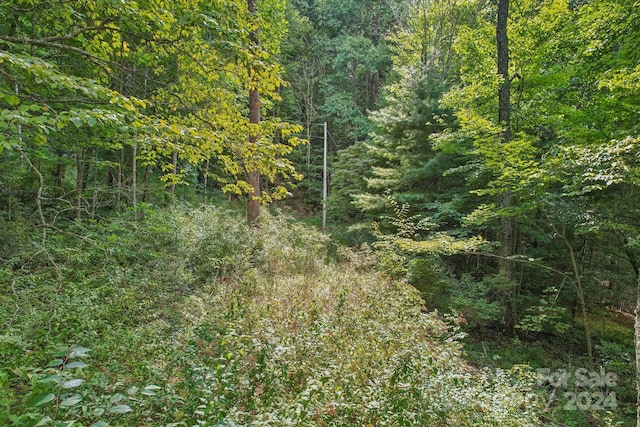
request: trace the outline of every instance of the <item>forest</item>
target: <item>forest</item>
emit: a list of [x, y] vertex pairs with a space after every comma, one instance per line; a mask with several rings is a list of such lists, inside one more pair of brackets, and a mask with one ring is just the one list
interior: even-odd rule
[[0, 426], [165, 426], [638, 426], [640, 421], [640, 0], [5, 0], [0, 3]]

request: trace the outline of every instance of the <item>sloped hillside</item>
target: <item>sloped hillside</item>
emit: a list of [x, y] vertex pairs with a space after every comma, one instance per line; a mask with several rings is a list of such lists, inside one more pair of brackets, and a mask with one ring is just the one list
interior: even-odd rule
[[281, 216], [266, 216], [260, 229], [250, 229], [236, 213], [212, 208], [195, 210], [149, 211], [138, 225], [119, 220], [91, 225], [69, 225], [65, 231], [51, 231], [45, 248], [39, 247], [39, 235], [24, 231], [8, 237], [14, 252], [0, 272], [0, 425], [225, 426], [242, 425], [285, 426], [539, 426], [528, 391], [532, 387], [525, 377], [517, 378], [502, 371], [479, 372], [465, 364], [454, 319], [446, 323], [435, 313], [426, 313], [417, 292], [407, 285], [391, 282], [375, 271], [375, 256], [366, 250], [336, 249], [325, 236], [312, 229], [291, 223]]

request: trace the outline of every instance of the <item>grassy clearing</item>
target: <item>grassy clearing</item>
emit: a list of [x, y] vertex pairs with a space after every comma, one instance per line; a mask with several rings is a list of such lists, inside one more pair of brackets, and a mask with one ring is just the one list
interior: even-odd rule
[[526, 395], [532, 384], [525, 374], [515, 376], [501, 370], [478, 371], [465, 364], [454, 319], [447, 323], [435, 313], [426, 313], [417, 291], [408, 285], [393, 283], [376, 272], [373, 254], [341, 248], [329, 258], [330, 240], [313, 229], [290, 223], [281, 216], [267, 216], [259, 230], [251, 229], [233, 212], [212, 208], [208, 209], [147, 212], [145, 221], [136, 225], [121, 221], [69, 225], [65, 231], [52, 233], [47, 247], [55, 268], [42, 253], [33, 258], [38, 236], [11, 241], [13, 252], [0, 272], [2, 287], [0, 311], [0, 424], [11, 426], [51, 425], [56, 426], [221, 426], [244, 425], [279, 426], [516, 426], [539, 425], [534, 401]]

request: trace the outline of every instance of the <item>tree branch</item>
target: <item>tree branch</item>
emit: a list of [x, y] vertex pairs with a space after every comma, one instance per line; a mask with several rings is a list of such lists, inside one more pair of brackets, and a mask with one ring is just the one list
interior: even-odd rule
[[37, 40], [44, 43], [49, 43], [58, 41], [63, 40], [68, 40], [73, 38], [84, 32], [104, 30], [110, 30], [119, 31], [119, 29], [110, 26], [108, 25], [117, 21], [118, 20], [114, 18], [110, 18], [105, 20], [98, 25], [89, 27], [80, 28], [70, 33], [64, 35], [58, 36], [51, 36], [42, 38]]

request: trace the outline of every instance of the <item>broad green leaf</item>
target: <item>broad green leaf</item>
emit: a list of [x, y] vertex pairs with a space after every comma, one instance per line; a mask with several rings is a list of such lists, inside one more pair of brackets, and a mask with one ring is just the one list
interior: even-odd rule
[[127, 405], [118, 405], [109, 409], [109, 412], [116, 414], [122, 414], [126, 413], [131, 412], [133, 411], [131, 407]]
[[47, 140], [47, 138], [44, 134], [40, 133], [39, 133], [34, 136], [34, 142], [37, 144], [42, 145], [46, 144]]
[[35, 406], [39, 406], [52, 401], [56, 398], [55, 394], [51, 393], [35, 398], [32, 405]]
[[64, 360], [62, 359], [57, 359], [50, 361], [47, 365], [47, 367], [56, 367], [61, 366], [64, 362]]
[[69, 388], [74, 388], [79, 386], [84, 383], [84, 380], [82, 379], [73, 379], [68, 381], [67, 381], [62, 384], [62, 388], [68, 389]]
[[89, 427], [109, 427], [109, 424], [107, 422], [103, 421], [98, 421], [98, 422], [91, 424], [91, 426]]
[[4, 98], [7, 103], [12, 106], [15, 106], [19, 104], [20, 103], [20, 99], [18, 96], [14, 95], [6, 95]]
[[82, 397], [77, 394], [75, 394], [71, 396], [64, 399], [60, 404], [61, 407], [70, 407], [75, 405], [81, 401]]
[[65, 368], [68, 369], [80, 368], [84, 368], [88, 365], [84, 362], [79, 360], [77, 361], [73, 361], [65, 365]]
[[112, 395], [110, 399], [110, 403], [114, 404], [124, 399], [125, 396], [119, 393], [115, 393], [117, 394]]
[[49, 416], [44, 416], [36, 425], [35, 423], [35, 427], [44, 426], [48, 424], [52, 421], [52, 418]]
[[54, 383], [58, 383], [60, 380], [60, 376], [57, 374], [53, 374], [51, 375], [47, 375], [37, 381], [41, 384]]
[[75, 128], [80, 128], [83, 124], [83, 122], [81, 118], [77, 117], [73, 117], [69, 120], [77, 127]]
[[68, 357], [70, 358], [83, 357], [87, 355], [87, 353], [91, 351], [91, 349], [79, 346], [75, 347], [73, 347], [70, 352]]
[[156, 395], [155, 390], [159, 390], [162, 388], [160, 387], [152, 384], [145, 387], [141, 394], [148, 396], [152, 396]]

